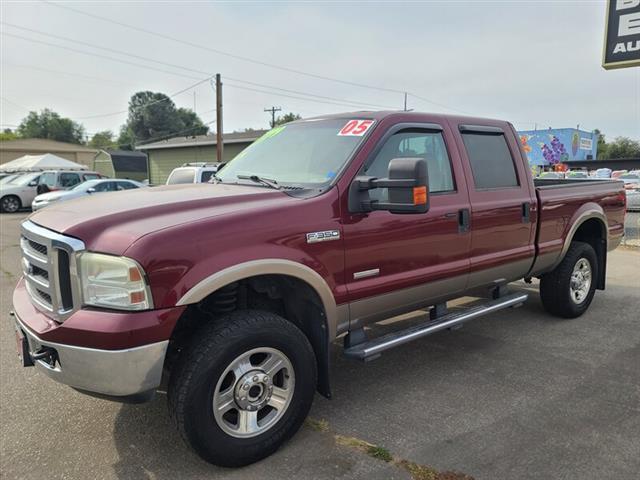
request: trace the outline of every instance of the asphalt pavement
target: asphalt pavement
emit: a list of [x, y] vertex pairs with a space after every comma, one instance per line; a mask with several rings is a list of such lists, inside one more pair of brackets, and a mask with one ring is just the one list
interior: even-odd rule
[[[334, 347], [332, 373], [333, 401], [317, 395], [307, 425], [278, 452], [264, 461], [242, 469], [220, 469], [202, 461], [185, 447], [168, 418], [165, 396], [159, 395], [150, 404], [124, 405], [85, 396], [18, 365], [12, 324], [8, 315], [12, 290], [19, 276], [18, 224], [27, 214], [0, 215], [0, 392], [0, 478], [19, 479], [164, 479], [187, 478], [210, 479], [254, 479], [277, 478], [300, 479], [389, 479], [393, 478], [448, 479], [637, 479], [640, 468], [640, 249], [620, 248], [609, 256], [607, 291], [598, 292], [588, 313], [575, 320], [559, 320], [543, 312], [535, 285], [513, 284], [514, 289], [532, 292], [525, 306], [476, 320], [453, 332], [442, 332], [385, 353], [377, 360], [366, 364], [344, 359]], [[435, 471], [458, 471], [457, 475], [433, 477]]]

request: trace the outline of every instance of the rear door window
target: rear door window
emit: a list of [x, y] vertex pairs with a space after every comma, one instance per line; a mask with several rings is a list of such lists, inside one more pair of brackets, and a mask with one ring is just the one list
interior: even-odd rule
[[124, 181], [119, 181], [114, 183], [116, 183], [116, 190], [125, 190], [137, 188], [138, 187], [134, 184], [130, 182]]
[[507, 144], [504, 134], [469, 132], [462, 132], [462, 136], [469, 159], [476, 189], [495, 189], [516, 187], [519, 185], [513, 159]]
[[201, 182], [204, 183], [208, 182], [215, 173], [215, 172], [210, 170], [208, 171], [202, 171], [201, 176]]
[[80, 176], [78, 173], [66, 172], [61, 172], [59, 178], [60, 187], [65, 188], [70, 188], [80, 183]]

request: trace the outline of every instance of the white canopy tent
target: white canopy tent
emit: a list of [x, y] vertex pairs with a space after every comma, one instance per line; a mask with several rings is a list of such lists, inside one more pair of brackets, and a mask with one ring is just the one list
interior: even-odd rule
[[26, 155], [4, 164], [0, 165], [0, 171], [5, 172], [27, 172], [58, 169], [73, 170], [86, 170], [88, 167], [48, 153], [43, 155]]

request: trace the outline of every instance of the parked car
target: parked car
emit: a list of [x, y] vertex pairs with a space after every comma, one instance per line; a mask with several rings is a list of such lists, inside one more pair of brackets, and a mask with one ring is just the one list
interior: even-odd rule
[[618, 179], [623, 181], [626, 192], [627, 200], [627, 211], [636, 211], [640, 210], [640, 173], [630, 172], [619, 176]]
[[612, 170], [608, 168], [600, 168], [595, 171], [595, 177], [598, 178], [611, 178], [612, 172]]
[[611, 176], [612, 179], [617, 179], [621, 176], [629, 172], [626, 170], [614, 170], [616, 171], [612, 171]]
[[103, 175], [97, 172], [88, 171], [66, 170], [51, 170], [42, 172], [37, 189], [37, 193], [40, 194], [46, 193], [51, 191], [66, 190], [75, 187], [75, 186], [88, 180], [103, 178]]
[[569, 171], [565, 176], [565, 178], [572, 179], [589, 179], [589, 174], [585, 171]]
[[[479, 317], [522, 304], [529, 293], [509, 290], [508, 282], [539, 277], [542, 305], [552, 316], [575, 318], [587, 311], [597, 290], [605, 289], [607, 252], [617, 247], [624, 233], [625, 192], [621, 181], [559, 179], [534, 181], [518, 135], [509, 122], [412, 112], [360, 112], [292, 122], [271, 131], [225, 166], [215, 184], [138, 189], [47, 208], [22, 222], [24, 275], [13, 293], [14, 315], [22, 363], [78, 390], [124, 402], [150, 399], [165, 378], [170, 412], [185, 441], [206, 461], [223, 466], [242, 466], [268, 456], [300, 428], [312, 404], [315, 390], [330, 398], [330, 343], [342, 337], [346, 357], [371, 361], [389, 349]], [[393, 331], [372, 339], [363, 327], [395, 316], [432, 307], [423, 323], [397, 323]], [[446, 302], [472, 293], [486, 296], [481, 302], [448, 312]]]
[[25, 173], [12, 173], [10, 174], [3, 174], [1, 178], [0, 179], [0, 184], [4, 183], [8, 183], [11, 182], [18, 177], [24, 174]]
[[538, 179], [560, 179], [564, 178], [564, 174], [557, 172], [543, 172], [539, 175]]
[[36, 194], [37, 187], [41, 172], [36, 172], [16, 176], [9, 181], [0, 183], [0, 212], [13, 213], [24, 207], [30, 206]]
[[43, 194], [36, 196], [32, 204], [32, 210], [35, 211], [55, 203], [68, 200], [79, 198], [98, 193], [128, 190], [143, 187], [142, 183], [126, 179], [100, 179], [96, 180], [90, 180], [82, 183], [69, 190], [56, 191]]
[[223, 163], [207, 163], [197, 162], [195, 163], [188, 163], [184, 164], [180, 167], [174, 169], [169, 176], [166, 182], [167, 185], [178, 184], [201, 183], [207, 183], [217, 172], [222, 167]]

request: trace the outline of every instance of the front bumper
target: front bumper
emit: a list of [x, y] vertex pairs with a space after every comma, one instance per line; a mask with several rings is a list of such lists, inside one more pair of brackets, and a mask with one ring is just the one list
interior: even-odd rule
[[139, 347], [120, 350], [106, 350], [87, 348], [44, 341], [28, 329], [16, 313], [15, 318], [16, 327], [27, 340], [29, 355], [46, 349], [55, 351], [56, 360], [52, 366], [47, 360], [33, 360], [34, 364], [38, 370], [57, 382], [85, 391], [112, 397], [123, 397], [132, 396], [154, 390], [160, 385], [165, 355], [168, 345], [168, 340]]
[[[33, 306], [22, 278], [15, 289], [13, 296], [14, 318], [16, 329], [27, 339], [26, 352], [38, 370], [56, 381], [86, 392], [109, 397], [119, 397], [124, 401], [128, 401], [123, 397], [131, 397], [152, 391], [160, 385], [165, 356], [172, 331], [185, 307], [179, 307], [139, 312], [119, 312], [91, 309], [81, 309], [75, 312], [62, 323], [55, 322]], [[51, 363], [51, 358], [33, 359], [34, 354], [54, 349], [53, 357], [56, 361]]]

